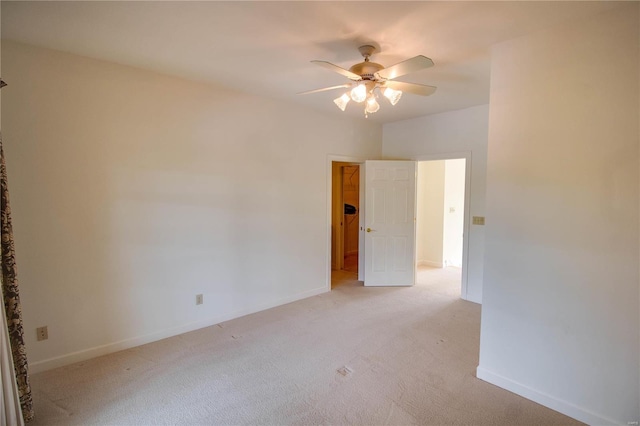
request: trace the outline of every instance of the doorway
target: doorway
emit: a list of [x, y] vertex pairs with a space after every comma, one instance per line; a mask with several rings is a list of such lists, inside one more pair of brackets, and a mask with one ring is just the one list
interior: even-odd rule
[[464, 294], [462, 287], [463, 283], [462, 275], [465, 219], [467, 166], [465, 158], [439, 160], [419, 161], [417, 170], [416, 227], [416, 285], [426, 285], [437, 280], [445, 280], [456, 286], [460, 295]]
[[338, 162], [333, 161], [332, 166], [331, 229], [331, 288], [349, 283], [356, 285], [358, 277], [360, 233], [360, 204], [361, 200], [360, 187], [360, 163]]
[[[366, 158], [334, 155], [327, 155], [327, 175], [326, 188], [327, 200], [326, 207], [327, 211], [326, 244], [326, 287], [329, 292], [333, 287], [332, 282], [335, 276], [342, 273], [350, 274], [349, 279], [352, 285], [364, 286], [365, 278], [365, 235], [370, 235], [364, 231], [365, 227], [365, 166]], [[344, 163], [341, 165], [360, 165], [359, 209], [358, 214], [360, 220], [359, 231], [359, 254], [358, 275], [336, 268], [336, 261], [342, 257], [333, 255], [337, 249], [335, 242], [336, 234], [334, 224], [337, 223], [334, 218], [336, 211], [335, 206], [342, 205], [342, 200], [337, 201], [333, 198], [340, 194], [335, 189], [341, 178], [339, 173], [334, 173], [334, 163]], [[460, 284], [458, 291], [462, 299], [468, 300], [467, 290], [468, 272], [469, 231], [471, 220], [470, 212], [471, 160], [471, 152], [457, 152], [453, 153], [432, 154], [420, 156], [410, 161], [415, 161], [416, 163], [442, 160], [463, 159], [465, 164], [464, 185], [464, 206], [461, 212], [463, 216], [462, 251], [462, 263], [458, 277], [455, 281]], [[415, 269], [416, 273], [419, 266], [422, 270], [427, 265], [423, 262], [419, 264], [420, 259], [412, 254], [410, 263]], [[432, 268], [438, 271], [447, 271], [449, 268]], [[419, 279], [413, 283], [421, 284]], [[456, 209], [456, 213], [460, 210]]]

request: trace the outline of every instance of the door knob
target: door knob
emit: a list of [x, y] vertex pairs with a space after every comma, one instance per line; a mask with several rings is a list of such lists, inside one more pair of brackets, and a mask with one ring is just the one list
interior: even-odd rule
[[368, 232], [370, 232], [375, 231], [370, 228], [367, 228], [366, 231]]

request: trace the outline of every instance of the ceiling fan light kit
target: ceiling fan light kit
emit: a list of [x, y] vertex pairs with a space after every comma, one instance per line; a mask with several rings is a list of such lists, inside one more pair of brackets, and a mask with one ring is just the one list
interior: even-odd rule
[[369, 113], [374, 113], [378, 111], [380, 107], [376, 100], [375, 96], [372, 94], [368, 97], [367, 102], [365, 108], [365, 115]]
[[344, 93], [341, 97], [334, 99], [334, 103], [343, 111], [345, 111], [347, 105], [351, 99], [351, 98], [348, 93]]
[[389, 101], [392, 105], [396, 105], [400, 99], [402, 95], [402, 92], [398, 90], [395, 90], [389, 87], [386, 87], [383, 92], [383, 94]]
[[357, 84], [350, 92], [350, 96], [353, 101], [359, 103], [364, 102], [367, 97], [368, 90], [365, 84]]
[[373, 45], [360, 46], [359, 50], [364, 58], [363, 62], [354, 65], [348, 70], [325, 61], [315, 61], [311, 62], [338, 73], [350, 79], [352, 83], [308, 91], [299, 94], [307, 94], [342, 88], [351, 88], [333, 101], [344, 112], [348, 103], [352, 100], [357, 103], [365, 102], [364, 112], [365, 117], [378, 111], [380, 106], [376, 99], [380, 92], [393, 105], [397, 104], [404, 92], [425, 96], [435, 93], [436, 87], [412, 83], [393, 81], [398, 77], [433, 66], [433, 61], [425, 56], [420, 55], [386, 68], [380, 64], [369, 61], [375, 49]]

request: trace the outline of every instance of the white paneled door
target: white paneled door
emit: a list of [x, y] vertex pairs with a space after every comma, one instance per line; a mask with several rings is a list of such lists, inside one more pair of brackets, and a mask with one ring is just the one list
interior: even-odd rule
[[365, 274], [365, 286], [413, 286], [415, 281], [416, 171], [416, 163], [412, 161], [365, 161], [365, 209], [364, 230], [365, 248], [364, 252]]

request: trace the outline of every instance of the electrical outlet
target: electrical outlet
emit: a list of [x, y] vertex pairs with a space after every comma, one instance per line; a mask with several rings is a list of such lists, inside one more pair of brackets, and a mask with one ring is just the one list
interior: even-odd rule
[[485, 225], [485, 217], [475, 216], [474, 215], [472, 221], [473, 225]]
[[196, 294], [196, 305], [200, 305], [203, 304], [203, 296], [202, 294], [198, 294], [197, 296]]
[[48, 338], [48, 330], [47, 326], [43, 326], [36, 329], [37, 337], [37, 341], [41, 341], [49, 339]]

